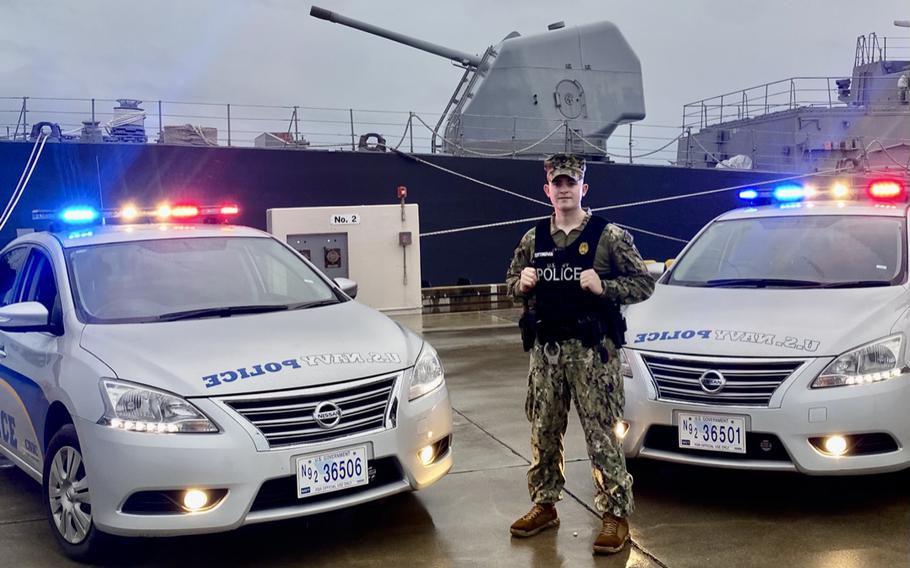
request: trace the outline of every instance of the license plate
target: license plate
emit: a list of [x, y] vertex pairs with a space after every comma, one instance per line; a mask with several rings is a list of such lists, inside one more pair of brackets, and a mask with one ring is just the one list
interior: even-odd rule
[[679, 413], [678, 417], [679, 447], [683, 448], [746, 454], [746, 437], [745, 418], [740, 417], [720, 415]]
[[335, 450], [329, 452], [296, 457], [296, 463], [298, 498], [304, 498], [326, 493], [338, 491], [368, 484], [367, 446], [360, 446]]

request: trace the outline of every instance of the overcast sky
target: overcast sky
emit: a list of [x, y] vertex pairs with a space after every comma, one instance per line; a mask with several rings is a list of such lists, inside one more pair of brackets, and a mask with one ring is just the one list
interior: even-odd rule
[[[0, 0], [0, 96], [154, 99], [441, 112], [462, 72], [444, 59], [309, 16], [311, 2], [295, 0], [161, 0], [138, 2], [127, 0]], [[679, 125], [683, 103], [791, 76], [850, 76], [856, 36], [873, 31], [890, 36], [910, 36], [910, 30], [893, 27], [892, 20], [910, 18], [910, 2], [903, 0], [741, 0], [592, 0], [555, 2], [551, 0], [454, 0], [446, 2], [398, 0], [318, 0], [317, 5], [373, 24], [472, 53], [479, 53], [514, 30], [527, 34], [545, 32], [548, 23], [564, 20], [568, 26], [605, 19], [616, 23], [639, 57], [643, 69], [648, 124]]]

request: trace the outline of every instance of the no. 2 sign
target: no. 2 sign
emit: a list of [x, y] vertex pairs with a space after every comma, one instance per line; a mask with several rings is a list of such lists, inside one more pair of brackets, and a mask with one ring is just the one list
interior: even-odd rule
[[330, 220], [331, 225], [345, 225], [360, 224], [361, 220], [361, 215], [354, 213], [349, 214], [335, 214], [331, 215]]

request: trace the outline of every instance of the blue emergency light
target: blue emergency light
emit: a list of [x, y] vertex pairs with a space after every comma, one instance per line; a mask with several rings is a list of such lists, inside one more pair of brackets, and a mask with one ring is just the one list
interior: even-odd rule
[[796, 184], [784, 184], [775, 187], [772, 194], [775, 200], [782, 202], [792, 202], [802, 200], [805, 196], [805, 192], [803, 186]]
[[750, 205], [765, 205], [775, 203], [783, 204], [800, 202], [809, 196], [809, 192], [803, 185], [792, 183], [787, 183], [769, 187], [763, 187], [747, 188], [738, 192], [738, 198]]
[[739, 192], [739, 198], [746, 201], [752, 201], [758, 198], [759, 194], [757, 190], [749, 188], [751, 189], [746, 189]]
[[74, 224], [82, 224], [91, 223], [97, 220], [99, 216], [99, 212], [90, 207], [70, 207], [62, 211], [60, 215], [60, 219], [67, 223]]

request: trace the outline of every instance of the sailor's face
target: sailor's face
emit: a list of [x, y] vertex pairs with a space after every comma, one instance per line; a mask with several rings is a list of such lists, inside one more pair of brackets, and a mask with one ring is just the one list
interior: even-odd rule
[[563, 211], [571, 211], [580, 208], [582, 198], [586, 193], [588, 189], [588, 185], [579, 182], [567, 175], [560, 175], [555, 178], [544, 186], [544, 191], [549, 198], [554, 208]]

